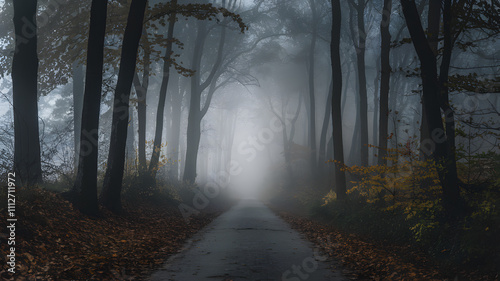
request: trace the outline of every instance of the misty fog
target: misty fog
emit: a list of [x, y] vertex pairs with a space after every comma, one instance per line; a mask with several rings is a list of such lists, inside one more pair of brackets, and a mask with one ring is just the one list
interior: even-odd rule
[[[373, 207], [382, 213], [373, 213], [380, 221], [385, 211], [407, 223], [408, 239], [428, 246], [446, 225], [467, 225], [464, 229], [500, 231], [494, 222], [498, 222], [500, 133], [500, 54], [498, 1], [412, 0], [212, 0], [148, 0], [71, 1], [67, 0], [9, 0], [0, 2], [0, 172], [5, 183], [15, 171], [17, 186], [37, 186], [58, 194], [85, 214], [98, 215], [106, 208], [117, 214], [133, 205], [134, 200], [167, 200], [185, 221], [225, 201], [257, 199], [278, 209], [338, 222], [372, 220], [363, 216]], [[465, 256], [481, 256], [485, 251], [472, 248]], [[36, 17], [25, 16], [36, 11]]]

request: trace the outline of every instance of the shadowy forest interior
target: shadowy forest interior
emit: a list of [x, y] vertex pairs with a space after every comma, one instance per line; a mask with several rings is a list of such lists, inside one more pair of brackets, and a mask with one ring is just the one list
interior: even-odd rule
[[[0, 0], [0, 221], [1, 277], [5, 280], [445, 280], [500, 280], [500, 2], [496, 0], [25, 0]], [[209, 261], [194, 253], [198, 248]]]

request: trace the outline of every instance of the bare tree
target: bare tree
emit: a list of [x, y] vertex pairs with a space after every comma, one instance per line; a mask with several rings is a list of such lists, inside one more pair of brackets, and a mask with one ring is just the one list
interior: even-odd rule
[[[351, 23], [351, 30], [353, 41], [356, 50], [358, 81], [359, 103], [360, 131], [361, 147], [360, 146], [361, 156], [361, 166], [368, 166], [368, 119], [367, 115], [368, 109], [367, 105], [366, 72], [365, 58], [366, 42], [366, 35], [364, 15], [366, 4], [365, 0], [358, 0], [356, 3], [355, 0], [349, 0], [349, 3], [356, 12], [357, 25], [356, 29]], [[355, 39], [355, 38], [357, 38], [357, 43]]]
[[137, 54], [140, 39], [142, 34], [144, 14], [148, 0], [132, 0], [125, 30], [123, 41], [119, 72], [114, 97], [112, 127], [110, 139], [110, 147], [108, 157], [107, 167], [100, 199], [103, 205], [109, 209], [116, 212], [121, 211], [121, 192], [125, 158], [126, 138], [127, 134], [129, 109], [129, 100], [132, 83], [135, 71]]
[[311, 175], [313, 176], [317, 173], [316, 150], [316, 126], [315, 91], [315, 85], [314, 81], [315, 75], [315, 52], [318, 28], [318, 19], [319, 21], [315, 0], [309, 0], [309, 4], [311, 11], [312, 26], [311, 41], [309, 48], [308, 61], [308, 66], [309, 102], [309, 141], [311, 148], [310, 157], [310, 161]]
[[[161, 142], [163, 129], [163, 125], [164, 113], [167, 91], [168, 86], [170, 77], [170, 66], [172, 65], [171, 58], [172, 54], [173, 36], [174, 28], [177, 14], [174, 11], [170, 16], [168, 27], [167, 42], [167, 46], [165, 52], [163, 70], [163, 76], [159, 95], [159, 99], [156, 117], [156, 126], [155, 135], [152, 154], [148, 170], [148, 175], [154, 182], [156, 177], [158, 163], [161, 151]], [[171, 0], [170, 2], [172, 6], [177, 6], [177, 0]]]
[[346, 182], [345, 173], [342, 168], [344, 161], [344, 159], [342, 125], [341, 106], [342, 86], [342, 74], [340, 54], [341, 21], [341, 11], [340, 0], [331, 0], [332, 6], [332, 20], [331, 43], [332, 78], [333, 87], [332, 90], [332, 113], [334, 148], [335, 172], [335, 189], [338, 199], [344, 199], [346, 196]]
[[380, 25], [381, 35], [381, 71], [380, 94], [379, 136], [378, 144], [379, 148], [378, 159], [378, 165], [383, 165], [387, 163], [386, 157], [387, 147], [388, 127], [389, 105], [389, 92], [391, 71], [390, 60], [390, 51], [391, 35], [389, 31], [392, 7], [392, 0], [384, 0], [384, 4], [382, 14], [382, 20]]
[[[403, 11], [412, 40], [414, 46], [421, 64], [421, 74], [423, 89], [423, 104], [427, 121], [427, 132], [432, 138], [432, 145], [431, 154], [434, 160], [438, 163], [444, 165], [444, 169], [438, 169], [439, 178], [443, 189], [443, 202], [447, 215], [452, 217], [462, 212], [460, 192], [458, 184], [454, 146], [454, 123], [452, 111], [445, 111], [446, 118], [446, 132], [442, 122], [440, 110], [443, 106], [443, 110], [450, 109], [447, 91], [442, 83], [448, 80], [449, 59], [451, 58], [451, 52], [452, 48], [450, 24], [451, 24], [451, 0], [445, 0], [443, 10], [444, 34], [444, 49], [443, 58], [441, 64], [441, 71], [439, 77], [437, 70], [437, 59], [427, 39], [414, 1], [410, 0], [401, 0]], [[446, 91], [443, 96], [442, 89]]]
[[102, 77], [107, 10], [107, 1], [93, 0], [91, 8], [90, 25], [87, 58], [87, 62], [84, 97], [83, 101], [80, 138], [79, 142], [78, 169], [76, 178], [72, 192], [81, 211], [90, 214], [95, 215], [99, 212], [97, 196], [98, 145], [98, 132], [102, 85]]

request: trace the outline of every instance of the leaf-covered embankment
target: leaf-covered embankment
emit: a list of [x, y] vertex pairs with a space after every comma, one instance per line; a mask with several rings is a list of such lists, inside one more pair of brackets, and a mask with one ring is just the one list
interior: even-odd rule
[[[185, 222], [176, 206], [166, 206], [152, 205], [145, 202], [125, 204], [125, 213], [118, 216], [104, 210], [100, 218], [90, 218], [83, 215], [57, 193], [37, 189], [17, 193], [16, 216], [19, 220], [16, 224], [16, 274], [7, 273], [6, 255], [3, 255], [1, 273], [2, 280], [69, 280], [73, 279], [116, 280], [132, 280], [147, 275], [150, 270], [161, 265], [168, 256], [179, 251], [185, 240], [209, 223], [219, 214], [215, 212], [202, 214], [191, 219], [189, 224]], [[7, 236], [5, 227], [0, 235], [0, 248], [2, 253], [7, 253], [9, 247], [6, 242]], [[6, 221], [6, 209], [0, 213], [0, 221]]]
[[408, 246], [394, 245], [379, 242], [363, 237], [338, 231], [334, 227], [292, 214], [274, 209], [276, 213], [295, 229], [302, 233], [305, 237], [331, 256], [339, 260], [344, 268], [343, 272], [350, 280], [479, 280], [498, 280], [499, 276], [487, 275], [461, 268], [451, 273], [448, 268], [445, 272], [431, 262], [420, 252]]

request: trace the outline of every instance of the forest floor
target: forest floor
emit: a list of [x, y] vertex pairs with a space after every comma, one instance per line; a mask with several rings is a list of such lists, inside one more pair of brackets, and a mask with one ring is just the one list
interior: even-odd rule
[[[8, 273], [7, 256], [11, 246], [7, 245], [7, 229], [2, 227], [0, 235], [0, 249], [3, 261], [0, 270], [0, 279], [5, 280], [130, 280], [136, 280], [162, 265], [169, 256], [178, 252], [186, 240], [205, 226], [222, 212], [215, 210], [192, 217], [189, 224], [185, 222], [176, 206], [168, 206], [152, 205], [145, 202], [124, 205], [125, 214], [117, 215], [103, 210], [101, 218], [90, 218], [83, 215], [59, 194], [39, 189], [33, 189], [17, 195], [16, 212], [17, 217], [15, 243], [16, 274]], [[0, 220], [5, 223], [7, 211], [3, 210], [0, 215]]]
[[[11, 246], [7, 244], [9, 236], [6, 227], [0, 230], [0, 250], [3, 262], [0, 268], [0, 280], [138, 280], [161, 267], [168, 258], [180, 251], [187, 240], [221, 214], [224, 209], [215, 210], [192, 217], [189, 224], [185, 222], [175, 204], [156, 205], [145, 202], [124, 203], [124, 214], [118, 215], [103, 210], [100, 218], [90, 218], [83, 215], [57, 193], [39, 189], [17, 192], [15, 243], [16, 274], [8, 273], [7, 256]], [[500, 280], [500, 275], [485, 275], [472, 269], [456, 268], [458, 269], [441, 268], [427, 258], [425, 254], [409, 246], [403, 246], [342, 232], [329, 225], [281, 209], [273, 208], [281, 217], [309, 240], [341, 263], [343, 275], [353, 280]], [[0, 221], [7, 222], [7, 211], [3, 209], [0, 213]]]
[[333, 226], [293, 213], [274, 207], [273, 210], [293, 228], [300, 232], [310, 241], [314, 243], [323, 251], [334, 257], [341, 263], [343, 275], [352, 280], [452, 280], [456, 281], [469, 280], [473, 281], [488, 280], [500, 280], [500, 276], [493, 274], [484, 274], [473, 269], [455, 268], [441, 268], [426, 257], [425, 253], [408, 245], [404, 246], [374, 240], [369, 237], [361, 237], [357, 235], [340, 231]]

